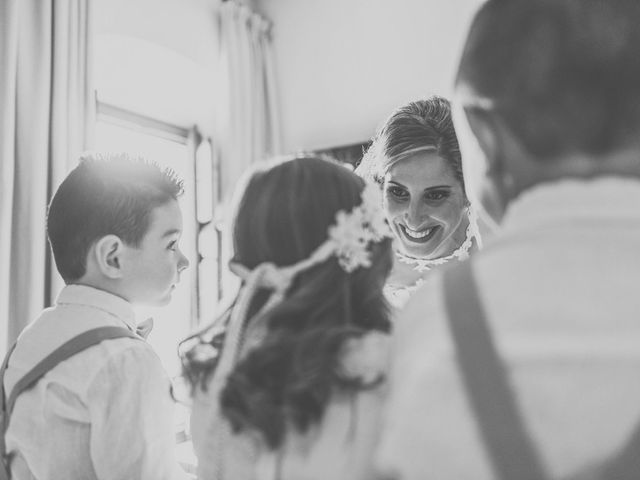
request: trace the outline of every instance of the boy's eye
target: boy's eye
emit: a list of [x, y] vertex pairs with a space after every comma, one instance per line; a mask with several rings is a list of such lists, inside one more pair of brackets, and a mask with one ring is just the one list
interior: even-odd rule
[[174, 240], [170, 242], [167, 248], [170, 250], [175, 251], [177, 248], [177, 240]]
[[437, 191], [432, 191], [427, 193], [425, 196], [428, 200], [432, 200], [436, 201], [444, 199], [448, 197], [449, 196], [449, 192], [448, 191], [440, 190], [435, 190]]
[[399, 187], [395, 186], [389, 186], [388, 188], [387, 186], [387, 191], [391, 196], [396, 198], [399, 199], [403, 199], [407, 197], [408, 193], [403, 189]]

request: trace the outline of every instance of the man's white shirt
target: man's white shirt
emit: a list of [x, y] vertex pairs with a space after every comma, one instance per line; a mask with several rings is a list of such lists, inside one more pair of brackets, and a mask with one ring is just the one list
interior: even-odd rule
[[[554, 478], [561, 478], [616, 453], [640, 421], [640, 254], [640, 181], [616, 178], [604, 178], [588, 181], [564, 181], [540, 186], [522, 195], [508, 210], [501, 230], [473, 260], [473, 269], [485, 313], [499, 351], [505, 361], [526, 424], [545, 465]], [[394, 363], [384, 430], [376, 460], [381, 470], [399, 479], [486, 480], [494, 478], [461, 378], [445, 312], [441, 275], [436, 271], [415, 294], [395, 322]]]

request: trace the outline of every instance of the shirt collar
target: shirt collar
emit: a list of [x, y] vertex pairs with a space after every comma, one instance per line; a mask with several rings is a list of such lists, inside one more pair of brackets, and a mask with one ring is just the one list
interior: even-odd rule
[[525, 192], [517, 199], [511, 203], [502, 222], [501, 234], [517, 231], [536, 229], [557, 224], [562, 224], [579, 219], [594, 221], [602, 220], [615, 220], [636, 222], [640, 223], [640, 180], [618, 177], [601, 177], [595, 179], [585, 180], [579, 179], [563, 180], [541, 184]]
[[72, 284], [64, 287], [61, 291], [56, 301], [57, 305], [72, 304], [86, 306], [96, 308], [116, 317], [125, 323], [127, 327], [133, 331], [136, 331], [136, 322], [133, 307], [127, 300], [106, 291], [83, 285]]

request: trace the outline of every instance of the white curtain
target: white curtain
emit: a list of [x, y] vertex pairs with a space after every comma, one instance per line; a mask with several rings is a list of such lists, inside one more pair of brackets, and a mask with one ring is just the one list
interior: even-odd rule
[[36, 316], [40, 309], [50, 304], [62, 285], [53, 265], [46, 241], [46, 207], [53, 191], [76, 162], [80, 152], [90, 145], [95, 105], [90, 75], [90, 0], [0, 0], [0, 353], [13, 341], [24, 326]]
[[222, 161], [221, 182], [224, 197], [228, 197], [229, 191], [242, 173], [251, 163], [281, 153], [281, 139], [274, 62], [271, 41], [271, 23], [248, 7], [236, 1], [222, 2], [219, 13], [220, 38], [221, 80], [218, 110], [221, 115], [218, 144], [220, 148]]

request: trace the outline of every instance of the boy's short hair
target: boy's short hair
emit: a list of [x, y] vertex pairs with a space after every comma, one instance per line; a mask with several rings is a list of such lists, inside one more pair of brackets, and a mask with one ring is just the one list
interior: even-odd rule
[[179, 197], [183, 191], [183, 183], [170, 168], [162, 170], [155, 162], [120, 154], [89, 154], [82, 157], [78, 166], [72, 170], [58, 188], [49, 205], [47, 221], [47, 233], [57, 268], [66, 283], [70, 283], [82, 277], [86, 271], [86, 261], [89, 249], [98, 239], [110, 234], [116, 235], [127, 245], [139, 246], [148, 229], [153, 209]]

